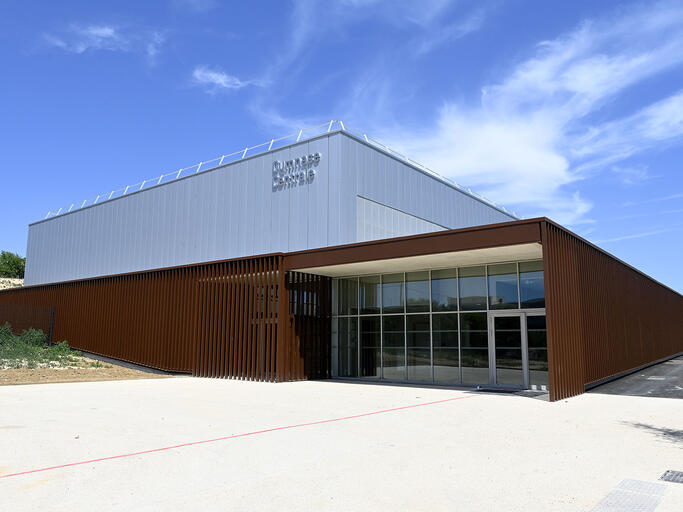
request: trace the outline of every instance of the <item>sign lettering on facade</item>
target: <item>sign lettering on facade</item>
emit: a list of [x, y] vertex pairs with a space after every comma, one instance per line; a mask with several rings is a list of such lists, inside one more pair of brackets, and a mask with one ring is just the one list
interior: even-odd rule
[[273, 180], [272, 185], [274, 191], [310, 183], [314, 180], [316, 173], [315, 167], [319, 165], [322, 157], [321, 152], [317, 152], [284, 161], [277, 160], [273, 162], [272, 175]]

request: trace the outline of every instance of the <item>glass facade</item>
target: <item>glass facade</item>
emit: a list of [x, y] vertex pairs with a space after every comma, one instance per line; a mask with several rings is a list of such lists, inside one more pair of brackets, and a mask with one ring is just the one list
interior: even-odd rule
[[[333, 367], [333, 375], [395, 381], [427, 382], [481, 385], [492, 383], [511, 386], [547, 386], [547, 352], [545, 328], [544, 303], [543, 269], [541, 260], [412, 272], [333, 279], [336, 309], [333, 320]], [[523, 361], [526, 357], [529, 367], [529, 377], [523, 376]], [[528, 353], [523, 355], [525, 337], [528, 331]], [[493, 345], [489, 339], [489, 325], [493, 334]]]

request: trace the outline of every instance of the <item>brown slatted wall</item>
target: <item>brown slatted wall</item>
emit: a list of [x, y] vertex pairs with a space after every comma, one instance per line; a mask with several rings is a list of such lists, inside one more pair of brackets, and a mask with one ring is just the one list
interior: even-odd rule
[[42, 330], [48, 337], [51, 329], [52, 306], [38, 305], [32, 305], [28, 307], [20, 304], [0, 304], [0, 325], [4, 325], [5, 322], [9, 322], [14, 333], [19, 334], [23, 331], [32, 328]]
[[331, 371], [331, 279], [327, 277], [296, 272], [286, 272], [286, 278], [289, 300], [289, 316], [287, 324], [288, 334], [287, 359], [289, 368], [287, 372], [290, 380], [330, 378]]
[[54, 322], [53, 337], [54, 341], [67, 340], [73, 347], [86, 351], [165, 370], [191, 373], [198, 376], [223, 377], [271, 381], [276, 380], [278, 271], [282, 261], [281, 255], [275, 255], [166, 269], [56, 284], [22, 288], [0, 292], [0, 324], [9, 321], [17, 330], [33, 326], [49, 331], [50, 309], [54, 305]]
[[683, 297], [661, 285], [554, 224], [543, 221], [542, 228], [547, 314], [550, 399], [556, 400], [583, 393], [586, 385], [675, 354], [683, 351]]

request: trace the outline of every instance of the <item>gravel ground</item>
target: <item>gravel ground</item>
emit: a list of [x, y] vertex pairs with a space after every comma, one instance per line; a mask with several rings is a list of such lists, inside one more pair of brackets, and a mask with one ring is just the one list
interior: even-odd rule
[[0, 290], [24, 286], [23, 285], [24, 281], [23, 279], [9, 278], [0, 278]]

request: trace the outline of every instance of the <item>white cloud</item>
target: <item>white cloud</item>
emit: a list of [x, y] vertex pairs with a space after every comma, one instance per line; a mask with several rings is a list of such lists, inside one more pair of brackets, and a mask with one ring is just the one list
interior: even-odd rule
[[[525, 215], [548, 215], [565, 224], [585, 223], [592, 204], [579, 193], [579, 182], [597, 172], [612, 172], [617, 163], [640, 151], [674, 141], [683, 134], [683, 92], [676, 93], [625, 117], [595, 124], [590, 123], [590, 118], [630, 86], [683, 63], [683, 6], [665, 3], [645, 7], [608, 20], [583, 23], [568, 35], [539, 44], [532, 56], [514, 66], [501, 80], [483, 87], [480, 104], [466, 105], [451, 101], [442, 106], [435, 122], [417, 133], [384, 128], [374, 120], [361, 118], [377, 136], [438, 172], [470, 186], [493, 200], [520, 210]], [[365, 105], [355, 104], [354, 113], [363, 112]]]
[[259, 81], [244, 81], [234, 76], [228, 74], [218, 68], [212, 69], [205, 66], [199, 66], [194, 69], [192, 76], [193, 82], [197, 85], [204, 87], [207, 92], [214, 93], [223, 90], [237, 90], [250, 85], [258, 85]]
[[418, 56], [426, 54], [438, 47], [462, 38], [469, 34], [477, 31], [481, 29], [485, 18], [483, 10], [478, 10], [463, 19], [447, 25], [432, 27], [421, 36], [417, 42], [413, 44], [415, 51]]
[[45, 43], [70, 53], [81, 54], [96, 51], [103, 51], [134, 52], [144, 54], [152, 64], [160, 51], [165, 39], [162, 33], [156, 31], [136, 30], [125, 30], [110, 24], [92, 24], [88, 25], [72, 24], [60, 32], [44, 34]]

